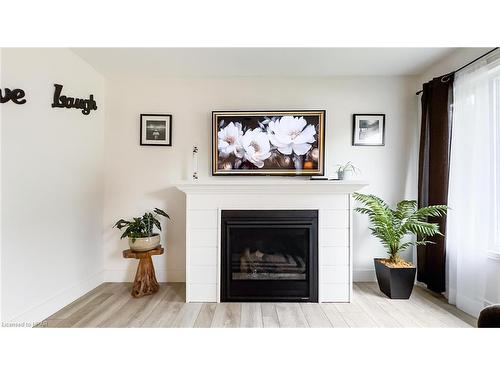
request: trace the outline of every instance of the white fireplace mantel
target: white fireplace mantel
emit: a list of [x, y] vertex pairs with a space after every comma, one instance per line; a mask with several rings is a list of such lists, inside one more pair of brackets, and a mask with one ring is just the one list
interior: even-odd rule
[[176, 187], [187, 194], [227, 193], [236, 194], [245, 194], [249, 193], [260, 194], [285, 194], [289, 193], [338, 194], [350, 194], [368, 185], [366, 181], [352, 180], [299, 180], [291, 178], [284, 178], [280, 180], [257, 180], [247, 181], [239, 179], [230, 180], [230, 178], [222, 177], [217, 177], [217, 180], [209, 181], [184, 181], [177, 184]]
[[365, 181], [345, 181], [309, 180], [294, 178], [271, 179], [235, 178], [218, 177], [210, 180], [184, 181], [175, 186], [186, 194], [186, 302], [220, 302], [220, 271], [221, 249], [220, 243], [221, 221], [221, 211], [226, 209], [257, 210], [311, 209], [318, 210], [318, 286], [319, 302], [350, 302], [352, 293], [352, 193], [368, 185]]

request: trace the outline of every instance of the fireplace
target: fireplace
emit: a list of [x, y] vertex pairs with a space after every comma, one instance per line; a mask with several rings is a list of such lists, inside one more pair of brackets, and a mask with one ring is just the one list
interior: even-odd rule
[[318, 210], [221, 210], [221, 301], [275, 301], [318, 302]]
[[[186, 262], [185, 273], [187, 302], [218, 302], [232, 300], [278, 301], [306, 301], [331, 302], [350, 302], [352, 293], [352, 213], [351, 194], [367, 185], [359, 181], [311, 181], [292, 178], [286, 179], [267, 179], [221, 178], [208, 181], [182, 182], [176, 187], [186, 195]], [[258, 280], [262, 275], [250, 279], [249, 275], [241, 276], [241, 255], [236, 257], [236, 265], [240, 266], [239, 276], [236, 268], [234, 279], [227, 266], [223, 266], [222, 259], [226, 260], [228, 252], [227, 242], [232, 240], [226, 235], [235, 229], [230, 225], [250, 220], [261, 224], [260, 235], [264, 236], [264, 229], [271, 228], [278, 234], [277, 221], [283, 218], [285, 226], [297, 224], [310, 228], [309, 241], [314, 241], [307, 252], [307, 272], [303, 278], [297, 269], [292, 269], [295, 279], [279, 280], [277, 276], [270, 280]], [[263, 249], [248, 250], [255, 257], [262, 256]], [[173, 269], [171, 273], [178, 271], [179, 281], [184, 276], [181, 270]], [[279, 273], [288, 274], [290, 270], [281, 269]], [[248, 274], [249, 267], [243, 264], [243, 269]], [[257, 275], [263, 268], [254, 268]], [[263, 287], [255, 293], [255, 286]], [[235, 210], [241, 210], [241, 214], [237, 215]], [[264, 217], [259, 216], [264, 211]]]

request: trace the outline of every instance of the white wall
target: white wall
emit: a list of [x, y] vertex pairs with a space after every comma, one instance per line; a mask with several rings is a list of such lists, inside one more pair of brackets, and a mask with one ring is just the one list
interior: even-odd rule
[[[2, 87], [21, 88], [27, 92], [27, 103], [23, 105], [10, 103], [1, 104], [2, 202], [2, 253], [1, 257], [2, 321], [14, 320], [29, 323], [46, 317], [97, 285], [102, 281], [102, 227], [104, 108], [105, 87], [103, 78], [92, 68], [68, 49], [2, 49], [1, 73]], [[93, 93], [100, 108], [86, 117], [77, 109], [51, 109], [54, 82], [63, 84], [65, 92], [84, 98]]]
[[[139, 214], [153, 207], [165, 208], [172, 218], [166, 231], [167, 255], [155, 259], [157, 274], [160, 280], [185, 281], [185, 196], [173, 187], [175, 182], [187, 178], [190, 173], [191, 151], [193, 145], [199, 146], [200, 179], [221, 178], [210, 176], [211, 110], [327, 109], [326, 137], [327, 167], [333, 171], [335, 164], [351, 161], [362, 170], [362, 178], [371, 182], [366, 192], [372, 192], [393, 203], [404, 198], [416, 198], [416, 148], [418, 133], [415, 88], [415, 79], [411, 77], [353, 77], [288, 79], [284, 78], [198, 79], [156, 79], [121, 77], [108, 81], [106, 144], [106, 181], [104, 211], [104, 264], [107, 280], [131, 280], [136, 264], [122, 259], [120, 251], [127, 247], [125, 240], [119, 241], [119, 232], [111, 227], [117, 219]], [[367, 219], [356, 215], [354, 221], [354, 280], [373, 280], [373, 257], [385, 254], [383, 248], [369, 235]], [[386, 147], [351, 147], [352, 113], [386, 113]], [[139, 147], [139, 117], [141, 113], [169, 113], [173, 115], [173, 147]]]

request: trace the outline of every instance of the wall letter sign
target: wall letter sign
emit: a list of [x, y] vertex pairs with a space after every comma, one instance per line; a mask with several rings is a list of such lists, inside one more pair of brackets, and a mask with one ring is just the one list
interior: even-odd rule
[[55, 89], [54, 94], [53, 100], [52, 107], [65, 108], [70, 108], [81, 109], [83, 114], [87, 115], [93, 110], [97, 110], [97, 105], [92, 94], [88, 99], [84, 99], [69, 97], [61, 94], [64, 85], [54, 84]]
[[5, 103], [9, 101], [9, 100], [16, 104], [24, 104], [26, 103], [25, 94], [24, 90], [20, 89], [14, 89], [12, 90], [8, 88], [4, 88], [2, 94], [2, 89], [0, 89], [0, 103]]

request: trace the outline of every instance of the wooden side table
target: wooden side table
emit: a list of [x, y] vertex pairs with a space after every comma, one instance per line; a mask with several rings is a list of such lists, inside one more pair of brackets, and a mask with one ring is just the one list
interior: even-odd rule
[[128, 258], [139, 259], [139, 262], [131, 295], [136, 298], [156, 293], [159, 289], [159, 285], [156, 279], [153, 263], [151, 257], [154, 255], [160, 255], [164, 253], [164, 249], [160, 246], [148, 251], [136, 251], [129, 249], [123, 251], [123, 257]]

